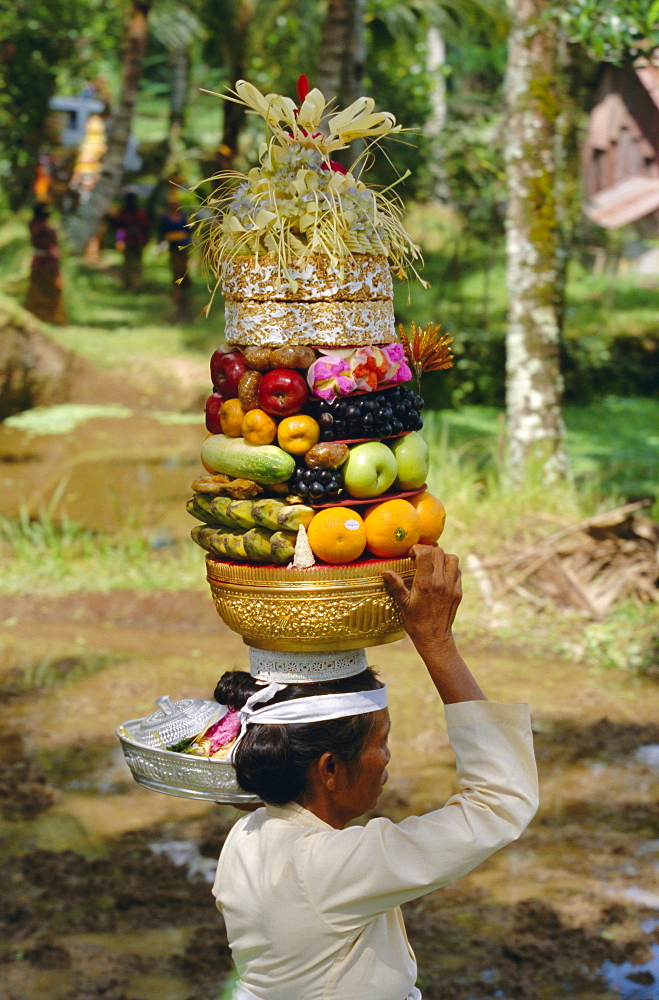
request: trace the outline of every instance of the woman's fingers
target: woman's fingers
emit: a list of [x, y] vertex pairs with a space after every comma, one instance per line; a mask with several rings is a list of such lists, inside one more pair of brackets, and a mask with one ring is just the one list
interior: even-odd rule
[[397, 574], [391, 571], [385, 571], [382, 575], [390, 595], [394, 598], [401, 608], [405, 608], [409, 602], [410, 598], [410, 591], [401, 577]]
[[416, 564], [413, 585], [413, 589], [426, 589], [433, 586], [434, 581], [436, 577], [438, 566], [442, 563], [444, 554], [442, 548], [420, 545], [416, 545], [411, 549], [411, 554], [414, 559]]

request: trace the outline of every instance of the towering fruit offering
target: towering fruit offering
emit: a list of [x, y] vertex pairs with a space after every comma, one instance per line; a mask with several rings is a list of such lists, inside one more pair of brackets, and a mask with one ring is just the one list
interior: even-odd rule
[[342, 111], [328, 110], [323, 95], [300, 77], [298, 106], [287, 97], [263, 94], [243, 80], [229, 97], [265, 118], [268, 139], [258, 166], [243, 175], [233, 172], [214, 178], [221, 183], [199, 214], [206, 263], [225, 297], [225, 342], [211, 356], [212, 393], [206, 404], [207, 437], [202, 446], [202, 461], [207, 473], [195, 481], [188, 509], [201, 522], [192, 537], [218, 560], [308, 567], [315, 561], [331, 565], [404, 556], [419, 539], [435, 542], [441, 502], [426, 491], [429, 449], [421, 434], [423, 401], [418, 391], [421, 372], [450, 366], [449, 340], [434, 325], [395, 332], [391, 273], [404, 277], [421, 255], [402, 224], [400, 205], [333, 160], [331, 155], [359, 136], [374, 143], [401, 130], [390, 113], [374, 111], [374, 102], [364, 96]]

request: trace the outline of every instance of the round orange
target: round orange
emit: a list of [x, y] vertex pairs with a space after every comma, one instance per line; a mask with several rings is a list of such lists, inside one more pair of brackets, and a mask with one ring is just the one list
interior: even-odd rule
[[314, 555], [325, 562], [336, 564], [352, 562], [360, 556], [366, 547], [366, 533], [363, 520], [356, 511], [347, 507], [334, 507], [323, 509], [317, 512], [306, 529], [309, 543]]
[[418, 513], [421, 523], [421, 533], [418, 543], [425, 544], [435, 544], [443, 532], [446, 519], [446, 511], [442, 502], [429, 492], [425, 491], [408, 500]]
[[364, 521], [368, 547], [373, 554], [380, 557], [398, 557], [406, 554], [412, 546], [418, 542], [421, 534], [421, 524], [419, 516], [411, 503], [403, 499], [394, 499], [369, 506], [366, 511]]

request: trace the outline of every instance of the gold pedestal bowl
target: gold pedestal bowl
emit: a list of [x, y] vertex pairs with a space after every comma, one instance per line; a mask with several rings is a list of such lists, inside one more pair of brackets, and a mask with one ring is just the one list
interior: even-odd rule
[[403, 637], [405, 632], [400, 612], [385, 587], [381, 572], [391, 569], [409, 582], [414, 574], [414, 561], [409, 558], [373, 561], [335, 566], [316, 566], [305, 570], [231, 563], [206, 556], [207, 577], [218, 614], [230, 629], [242, 635], [245, 643], [256, 648], [295, 652], [319, 652], [357, 649], [391, 642]]

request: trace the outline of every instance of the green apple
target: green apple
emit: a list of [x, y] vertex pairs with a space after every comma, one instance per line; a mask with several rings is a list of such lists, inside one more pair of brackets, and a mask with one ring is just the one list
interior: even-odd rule
[[425, 484], [429, 468], [429, 450], [427, 444], [421, 435], [414, 431], [392, 442], [390, 447], [397, 464], [397, 470], [396, 487], [401, 490], [418, 489]]
[[387, 490], [395, 480], [398, 469], [396, 460], [390, 448], [381, 442], [374, 441], [358, 445], [352, 448], [342, 470], [346, 489], [351, 496], [365, 499], [379, 496]]

